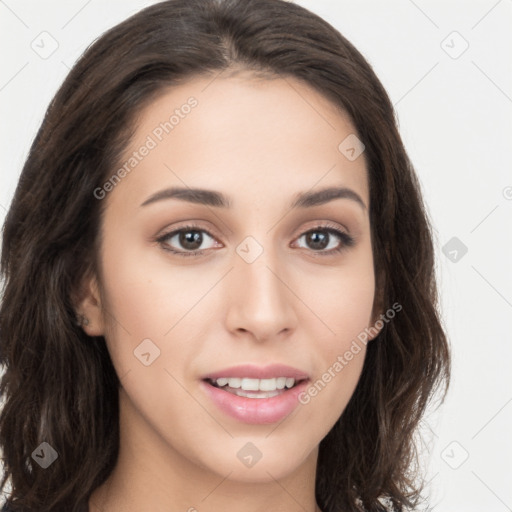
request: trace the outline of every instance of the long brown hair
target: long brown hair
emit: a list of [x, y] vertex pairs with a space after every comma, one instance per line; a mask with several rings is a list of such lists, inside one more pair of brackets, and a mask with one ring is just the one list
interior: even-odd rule
[[[419, 183], [399, 135], [390, 99], [368, 63], [349, 41], [323, 19], [296, 4], [282, 0], [169, 0], [146, 8], [110, 30], [92, 44], [76, 63], [51, 103], [30, 150], [4, 224], [1, 270], [4, 285], [0, 316], [0, 362], [5, 368], [0, 391], [4, 404], [0, 416], [0, 440], [5, 472], [0, 489], [9, 481], [13, 491], [8, 501], [12, 511], [81, 511], [94, 489], [104, 482], [116, 464], [119, 440], [118, 379], [102, 337], [89, 338], [76, 323], [73, 297], [83, 276], [96, 271], [103, 201], [96, 200], [92, 192], [111, 176], [135, 129], [136, 115], [162, 91], [187, 78], [246, 70], [268, 77], [291, 77], [304, 81], [349, 115], [365, 148], [370, 190], [370, 218], [376, 280], [375, 306], [381, 309], [397, 302], [404, 307], [368, 346], [362, 374], [352, 398], [337, 423], [320, 444], [315, 497], [324, 512], [359, 511], [361, 505], [370, 512], [385, 510], [378, 497], [387, 496], [397, 511], [416, 505], [421, 497], [421, 483], [417, 482], [415, 436], [421, 418], [438, 390], [447, 391], [451, 358], [438, 307], [432, 229], [422, 198]], [[58, 462], [43, 470], [30, 455], [44, 440], [58, 449]]]

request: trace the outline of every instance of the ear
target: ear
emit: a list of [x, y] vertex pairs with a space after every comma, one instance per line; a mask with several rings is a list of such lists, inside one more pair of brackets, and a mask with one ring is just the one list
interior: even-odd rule
[[100, 290], [96, 276], [92, 275], [83, 279], [78, 291], [75, 295], [73, 301], [78, 319], [82, 320], [80, 324], [85, 333], [91, 336], [103, 336], [105, 331], [104, 319], [102, 309], [102, 304]]

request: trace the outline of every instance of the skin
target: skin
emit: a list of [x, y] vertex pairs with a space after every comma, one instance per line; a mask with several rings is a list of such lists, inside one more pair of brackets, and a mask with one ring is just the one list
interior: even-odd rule
[[[315, 381], [348, 349], [356, 336], [379, 317], [373, 309], [375, 286], [369, 216], [369, 193], [364, 155], [351, 162], [337, 149], [340, 142], [355, 131], [348, 117], [310, 87], [293, 79], [263, 80], [244, 74], [227, 78], [195, 78], [163, 93], [141, 113], [135, 135], [126, 151], [126, 158], [142, 146], [154, 129], [193, 95], [199, 104], [109, 192], [102, 224], [103, 239], [99, 256], [100, 274], [85, 280], [78, 311], [90, 320], [83, 328], [91, 336], [104, 335], [113, 363], [120, 378], [120, 456], [112, 475], [90, 496], [89, 511], [243, 511], [317, 512], [314, 484], [319, 444], [343, 412], [361, 375], [365, 347], [306, 405], [300, 405], [279, 424], [250, 425], [225, 415], [199, 387], [204, 374], [239, 364], [283, 363], [304, 371]], [[189, 203], [175, 198], [140, 206], [152, 194], [173, 185], [218, 190], [231, 198], [230, 209]], [[360, 195], [366, 207], [343, 197], [315, 207], [291, 210], [289, 206], [296, 194], [329, 186], [345, 186]], [[165, 250], [165, 246], [189, 253], [176, 235], [161, 244], [154, 239], [184, 226], [191, 220], [203, 230], [202, 254], [183, 258]], [[344, 243], [330, 234], [327, 249], [316, 249], [303, 233], [328, 223], [355, 238], [354, 246], [326, 256], [321, 254]], [[133, 355], [137, 345], [149, 337], [161, 353], [148, 367]], [[254, 238], [264, 251], [250, 264], [235, 251], [248, 235]], [[250, 469], [240, 462], [236, 453], [251, 441], [263, 455]]]

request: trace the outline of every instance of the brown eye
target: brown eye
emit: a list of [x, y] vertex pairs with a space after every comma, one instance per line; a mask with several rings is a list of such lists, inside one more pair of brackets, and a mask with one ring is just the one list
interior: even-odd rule
[[182, 231], [177, 234], [178, 238], [178, 243], [184, 248], [188, 250], [195, 250], [199, 249], [203, 241], [203, 237], [201, 231]]
[[313, 250], [315, 252], [324, 253], [327, 255], [339, 252], [354, 245], [354, 240], [351, 236], [344, 232], [332, 227], [319, 226], [310, 230], [309, 230], [300, 236], [298, 240], [304, 238], [305, 242], [306, 248]]
[[175, 230], [160, 237], [157, 240], [165, 250], [181, 256], [192, 256], [200, 254], [213, 247], [214, 243], [211, 242], [207, 244], [208, 239], [215, 240], [206, 230], [193, 226], [185, 226], [185, 227]]

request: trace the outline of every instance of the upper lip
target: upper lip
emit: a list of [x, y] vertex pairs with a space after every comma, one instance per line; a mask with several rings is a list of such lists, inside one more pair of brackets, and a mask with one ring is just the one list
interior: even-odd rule
[[309, 378], [307, 373], [295, 368], [281, 364], [274, 364], [266, 366], [259, 366], [252, 364], [245, 364], [227, 368], [207, 374], [208, 375], [203, 376], [203, 380], [209, 379], [213, 380], [224, 377], [227, 378], [241, 378], [266, 379], [281, 377], [293, 378], [297, 381]]

